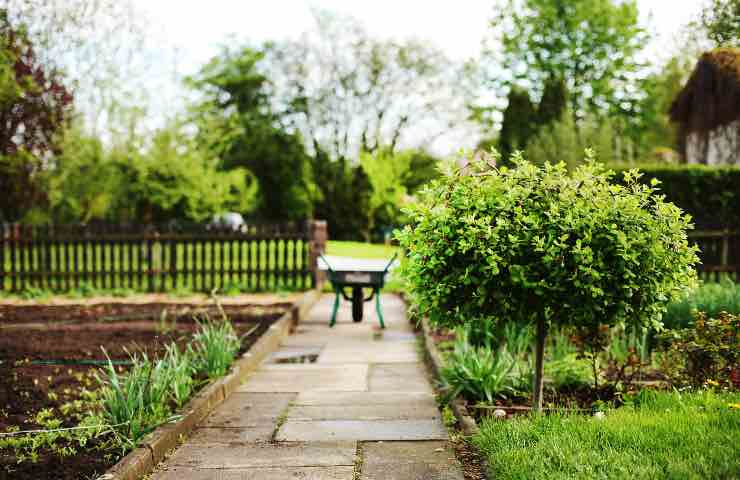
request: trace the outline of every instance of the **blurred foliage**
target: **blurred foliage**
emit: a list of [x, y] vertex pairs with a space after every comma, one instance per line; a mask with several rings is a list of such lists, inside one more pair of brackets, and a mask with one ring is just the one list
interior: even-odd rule
[[301, 137], [282, 128], [276, 115], [272, 110], [270, 94], [271, 82], [259, 69], [258, 65], [264, 58], [264, 53], [248, 48], [238, 50], [227, 50], [204, 66], [198, 74], [188, 80], [190, 86], [201, 93], [204, 97], [192, 110], [193, 121], [198, 127], [198, 142], [221, 159], [220, 168], [227, 170], [244, 167], [255, 175], [260, 185], [259, 201], [254, 215], [265, 220], [301, 220], [310, 217], [317, 194], [310, 170], [310, 162]]

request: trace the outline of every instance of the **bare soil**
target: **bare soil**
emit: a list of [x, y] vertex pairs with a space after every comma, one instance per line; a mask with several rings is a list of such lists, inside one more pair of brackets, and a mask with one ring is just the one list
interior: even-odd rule
[[[95, 388], [94, 374], [99, 367], [88, 363], [107, 359], [103, 349], [112, 360], [128, 360], [130, 353], [145, 353], [152, 358], [162, 353], [166, 344], [174, 341], [181, 345], [189, 341], [198, 327], [192, 317], [195, 311], [203, 311], [203, 305], [141, 304], [115, 304], [59, 306], [39, 305], [0, 305], [0, 433], [13, 425], [25, 430], [37, 427], [32, 418], [42, 409], [55, 408], [79, 397], [80, 388]], [[94, 443], [71, 457], [61, 458], [48, 452], [42, 452], [37, 462], [17, 464], [12, 452], [0, 451], [0, 479], [36, 479], [65, 480], [95, 478], [118, 460], [117, 455], [106, 455], [96, 450]], [[225, 305], [224, 309], [240, 336], [250, 333], [242, 341], [242, 352], [246, 351], [292, 304], [284, 303], [269, 305]], [[208, 308], [209, 315], [219, 315], [215, 309]], [[74, 426], [74, 422], [70, 421], [63, 426]], [[162, 321], [162, 310], [168, 312]]]

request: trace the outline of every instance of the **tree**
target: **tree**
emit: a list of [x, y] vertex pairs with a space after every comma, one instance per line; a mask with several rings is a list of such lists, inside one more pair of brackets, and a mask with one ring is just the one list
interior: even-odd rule
[[570, 109], [565, 109], [559, 119], [541, 127], [539, 131], [530, 138], [523, 150], [527, 159], [534, 164], [543, 165], [548, 162], [563, 162], [571, 171], [583, 162], [583, 151], [588, 148], [594, 150], [600, 160], [607, 165], [614, 163], [622, 158], [616, 150], [625, 141], [615, 123], [607, 117], [601, 117], [591, 114], [580, 120], [576, 120]]
[[309, 149], [321, 148], [334, 160], [341, 158], [356, 162], [361, 151], [370, 152], [386, 147], [393, 151], [399, 148], [431, 144], [439, 138], [452, 136], [467, 124], [466, 99], [460, 88], [463, 70], [448, 60], [439, 50], [418, 41], [381, 40], [370, 37], [361, 25], [353, 19], [339, 17], [318, 11], [315, 15], [317, 28], [304, 34], [299, 40], [274, 43], [266, 50], [265, 66], [269, 77], [276, 80], [273, 86], [276, 109], [284, 125], [301, 133]]
[[54, 221], [64, 223], [87, 223], [97, 220], [118, 220], [115, 216], [116, 204], [130, 200], [125, 191], [127, 181], [121, 167], [125, 163], [128, 156], [125, 149], [117, 147], [106, 148], [98, 138], [85, 134], [80, 126], [75, 126], [65, 132], [60, 143], [61, 153], [56, 156], [53, 169], [47, 171], [51, 212]]
[[536, 110], [527, 91], [519, 88], [514, 87], [510, 91], [508, 97], [508, 104], [503, 113], [503, 118], [502, 125], [498, 141], [498, 149], [501, 153], [501, 158], [506, 162], [515, 151], [524, 148], [531, 135], [536, 131]]
[[21, 219], [30, 208], [43, 206], [47, 201], [42, 172], [44, 163], [58, 148], [56, 135], [63, 129], [71, 111], [73, 97], [61, 81], [58, 73], [39, 64], [34, 48], [24, 30], [15, 28], [8, 22], [6, 10], [0, 10], [0, 123], [0, 189], [3, 193], [0, 203], [0, 214], [5, 220], [14, 221]]
[[272, 220], [302, 220], [311, 216], [316, 192], [311, 178], [310, 163], [300, 136], [281, 127], [279, 120], [272, 110], [270, 81], [258, 68], [265, 55], [261, 52], [246, 48], [235, 51], [225, 51], [202, 68], [199, 74], [188, 81], [189, 85], [203, 94], [204, 98], [193, 110], [193, 117], [199, 130], [199, 139], [208, 149], [221, 158], [220, 168], [227, 170], [241, 167], [253, 172], [260, 185], [260, 196], [255, 214], [260, 218]]
[[646, 43], [646, 32], [639, 26], [637, 5], [634, 0], [619, 1], [611, 0], [502, 0], [497, 4], [496, 13], [491, 23], [495, 48], [488, 48], [481, 62], [487, 65], [488, 80], [497, 88], [514, 84], [530, 87], [537, 99], [542, 93], [548, 79], [560, 78], [565, 81], [571, 108], [579, 116], [586, 110], [605, 111], [626, 115], [633, 111], [637, 100], [634, 87], [636, 79], [634, 74], [640, 66], [636, 56]]
[[[85, 126], [96, 134], [119, 135], [128, 129], [141, 106], [148, 101], [157, 100], [147, 96], [162, 66], [169, 65], [169, 55], [161, 48], [155, 56], [146, 54], [146, 44], [152, 40], [145, 15], [136, 8], [133, 0], [4, 0], [10, 23], [17, 28], [23, 26], [35, 48], [39, 64], [45, 68], [64, 72], [65, 83], [75, 92], [75, 108], [85, 116]], [[140, 122], [134, 125], [140, 133], [146, 122]], [[157, 97], [165, 97], [167, 89], [159, 89]], [[162, 103], [169, 107], [163, 98]]]
[[700, 24], [705, 31], [708, 37], [718, 46], [740, 46], [740, 1], [736, 0], [711, 0], [701, 13]]
[[471, 322], [500, 324], [512, 320], [524, 324], [535, 323], [537, 332], [534, 398], [534, 409], [541, 409], [544, 347], [550, 325], [570, 325], [597, 333], [602, 325], [624, 324], [658, 328], [667, 301], [679, 294], [695, 280], [696, 247], [689, 246], [686, 233], [691, 221], [678, 207], [664, 201], [656, 188], [637, 183], [638, 171], [627, 171], [623, 185], [612, 183], [612, 174], [589, 158], [589, 162], [569, 174], [564, 164], [537, 166], [518, 158], [513, 169], [491, 169], [485, 161], [473, 164], [472, 174], [465, 175], [456, 169], [433, 183], [419, 202], [406, 209], [411, 222], [397, 237], [408, 253], [401, 267], [413, 299], [434, 325], [448, 327]]
[[567, 96], [567, 90], [565, 82], [562, 78], [554, 77], [550, 77], [546, 81], [542, 97], [537, 107], [537, 125], [544, 126], [560, 119], [568, 105]]

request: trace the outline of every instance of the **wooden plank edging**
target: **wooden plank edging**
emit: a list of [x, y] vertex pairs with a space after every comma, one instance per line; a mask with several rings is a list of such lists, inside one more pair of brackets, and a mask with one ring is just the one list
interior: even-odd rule
[[98, 478], [98, 480], [137, 480], [152, 472], [157, 464], [162, 461], [171, 450], [177, 447], [178, 443], [192, 431], [204, 418], [227, 398], [261, 363], [266, 357], [277, 349], [282, 341], [308, 313], [321, 296], [321, 289], [315, 289], [309, 291], [260, 337], [258, 341], [233, 364], [229, 374], [213, 381], [206, 386], [187, 403], [181, 412], [182, 418], [176, 422], [159, 427], [144, 438], [141, 445], [125, 456]]

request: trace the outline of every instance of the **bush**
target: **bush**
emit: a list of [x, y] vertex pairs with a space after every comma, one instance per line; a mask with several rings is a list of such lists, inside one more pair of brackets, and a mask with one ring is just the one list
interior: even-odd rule
[[473, 442], [483, 452], [490, 466], [490, 477], [500, 480], [513, 479], [644, 479], [673, 478], [691, 479], [740, 477], [740, 464], [736, 461], [740, 454], [736, 435], [740, 428], [739, 395], [703, 392], [688, 394], [653, 392], [644, 392], [631, 405], [607, 412], [604, 420], [587, 416], [561, 414], [518, 416], [510, 421], [484, 420]]
[[654, 188], [637, 183], [638, 171], [625, 172], [624, 185], [612, 184], [612, 175], [588, 156], [587, 163], [569, 175], [564, 164], [537, 166], [518, 158], [514, 169], [496, 169], [475, 161], [463, 172], [455, 168], [423, 192], [419, 202], [406, 210], [412, 223], [397, 235], [408, 256], [401, 266], [412, 298], [435, 326], [450, 326], [493, 319], [497, 324], [509, 321], [537, 324], [535, 406], [541, 406], [543, 358], [548, 325], [552, 323], [598, 330], [600, 324], [612, 325], [624, 322], [642, 326], [658, 326], [667, 301], [681, 293], [695, 278], [696, 249], [689, 246], [685, 233], [691, 221], [677, 207], [664, 201]]
[[[654, 178], [661, 182], [659, 188], [666, 196], [666, 200], [675, 204], [691, 215], [697, 229], [740, 229], [740, 173], [740, 166], [673, 165], [641, 165], [640, 169], [645, 175], [639, 180], [646, 185]], [[632, 166], [614, 165], [610, 167], [620, 173], [628, 171]]]
[[689, 327], [693, 322], [695, 312], [704, 312], [709, 317], [717, 317], [722, 311], [740, 315], [740, 285], [730, 280], [726, 280], [720, 283], [710, 283], [702, 284], [679, 300], [669, 303], [666, 312], [663, 317], [663, 325], [669, 329], [677, 329]]
[[669, 354], [679, 362], [679, 371], [673, 376], [676, 382], [700, 387], [705, 386], [717, 386], [733, 388], [740, 388], [740, 320], [740, 316], [722, 313], [715, 319], [711, 319], [702, 313], [698, 313], [693, 326], [682, 330], [668, 331], [660, 337], [666, 342]]

